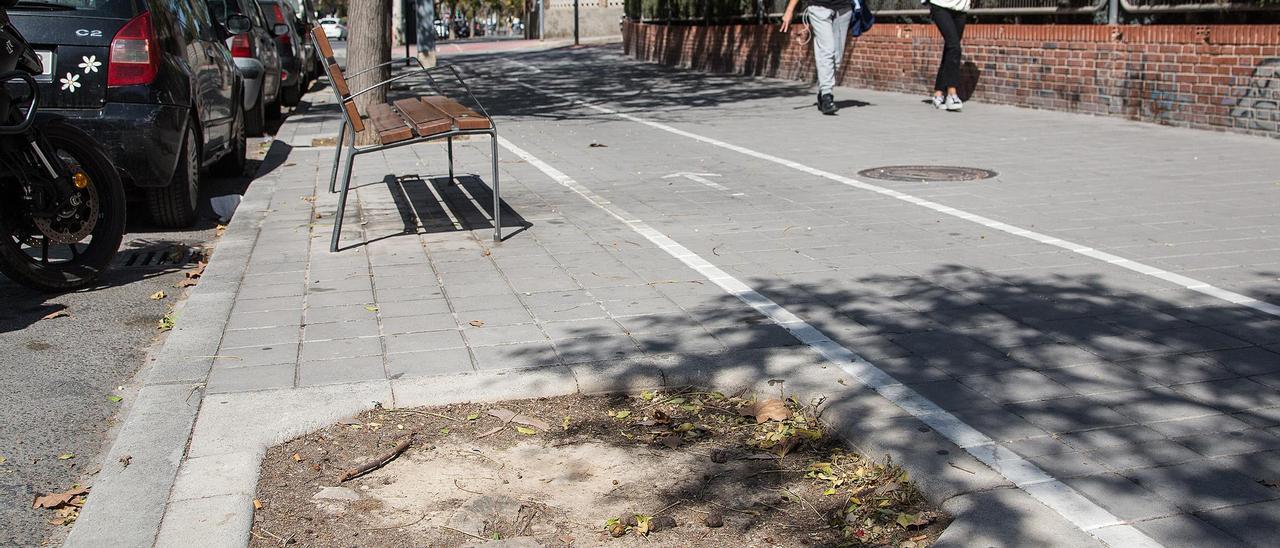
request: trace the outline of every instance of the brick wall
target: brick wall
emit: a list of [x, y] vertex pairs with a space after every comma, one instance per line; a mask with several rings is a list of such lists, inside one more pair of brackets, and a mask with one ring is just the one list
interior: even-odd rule
[[[1150, 26], [1058, 25], [974, 25], [965, 28], [962, 96], [976, 101], [1111, 116], [1171, 125], [1242, 132], [1280, 138], [1280, 25]], [[724, 72], [805, 80], [815, 79], [811, 45], [800, 46], [778, 32], [776, 25], [678, 26], [627, 23], [623, 31], [625, 52], [641, 60], [711, 72]], [[878, 23], [870, 32], [849, 42], [839, 78], [841, 85], [930, 95], [942, 45], [940, 35], [932, 25]]]

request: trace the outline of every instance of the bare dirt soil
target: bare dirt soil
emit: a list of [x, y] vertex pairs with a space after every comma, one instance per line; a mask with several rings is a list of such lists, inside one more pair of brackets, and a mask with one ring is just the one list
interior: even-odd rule
[[[741, 396], [686, 390], [632, 395], [580, 396], [395, 410], [379, 408], [269, 449], [261, 469], [251, 543], [255, 547], [290, 545], [332, 547], [493, 546], [880, 546], [921, 547], [930, 545], [951, 519], [927, 503], [901, 468], [854, 454], [825, 432], [813, 405], [775, 395]], [[367, 472], [361, 468], [376, 463], [386, 463]]]

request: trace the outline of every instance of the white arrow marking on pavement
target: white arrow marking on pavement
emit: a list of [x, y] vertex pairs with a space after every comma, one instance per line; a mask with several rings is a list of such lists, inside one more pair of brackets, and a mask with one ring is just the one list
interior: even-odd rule
[[728, 191], [731, 189], [707, 179], [704, 177], [720, 177], [720, 174], [708, 173], [677, 172], [669, 175], [663, 176], [662, 179], [667, 179], [677, 177], [683, 177], [717, 190]]

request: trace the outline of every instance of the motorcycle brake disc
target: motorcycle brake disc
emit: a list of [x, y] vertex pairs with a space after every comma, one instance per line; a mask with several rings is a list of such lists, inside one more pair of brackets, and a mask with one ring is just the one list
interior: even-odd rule
[[75, 244], [87, 237], [92, 233], [99, 215], [100, 203], [96, 187], [91, 180], [89, 185], [78, 194], [84, 200], [78, 205], [59, 212], [53, 216], [31, 219], [34, 225], [48, 239], [51, 244]]

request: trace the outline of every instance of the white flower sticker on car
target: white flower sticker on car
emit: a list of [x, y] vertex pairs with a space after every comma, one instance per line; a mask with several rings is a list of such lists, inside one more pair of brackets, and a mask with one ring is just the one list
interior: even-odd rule
[[102, 62], [96, 60], [96, 55], [91, 55], [82, 57], [83, 62], [78, 65], [84, 72], [86, 74], [98, 71], [102, 64]]
[[66, 76], [60, 79], [62, 85], [61, 88], [64, 91], [68, 91], [71, 93], [75, 93], [82, 85], [79, 81], [80, 75], [76, 74], [68, 73]]

